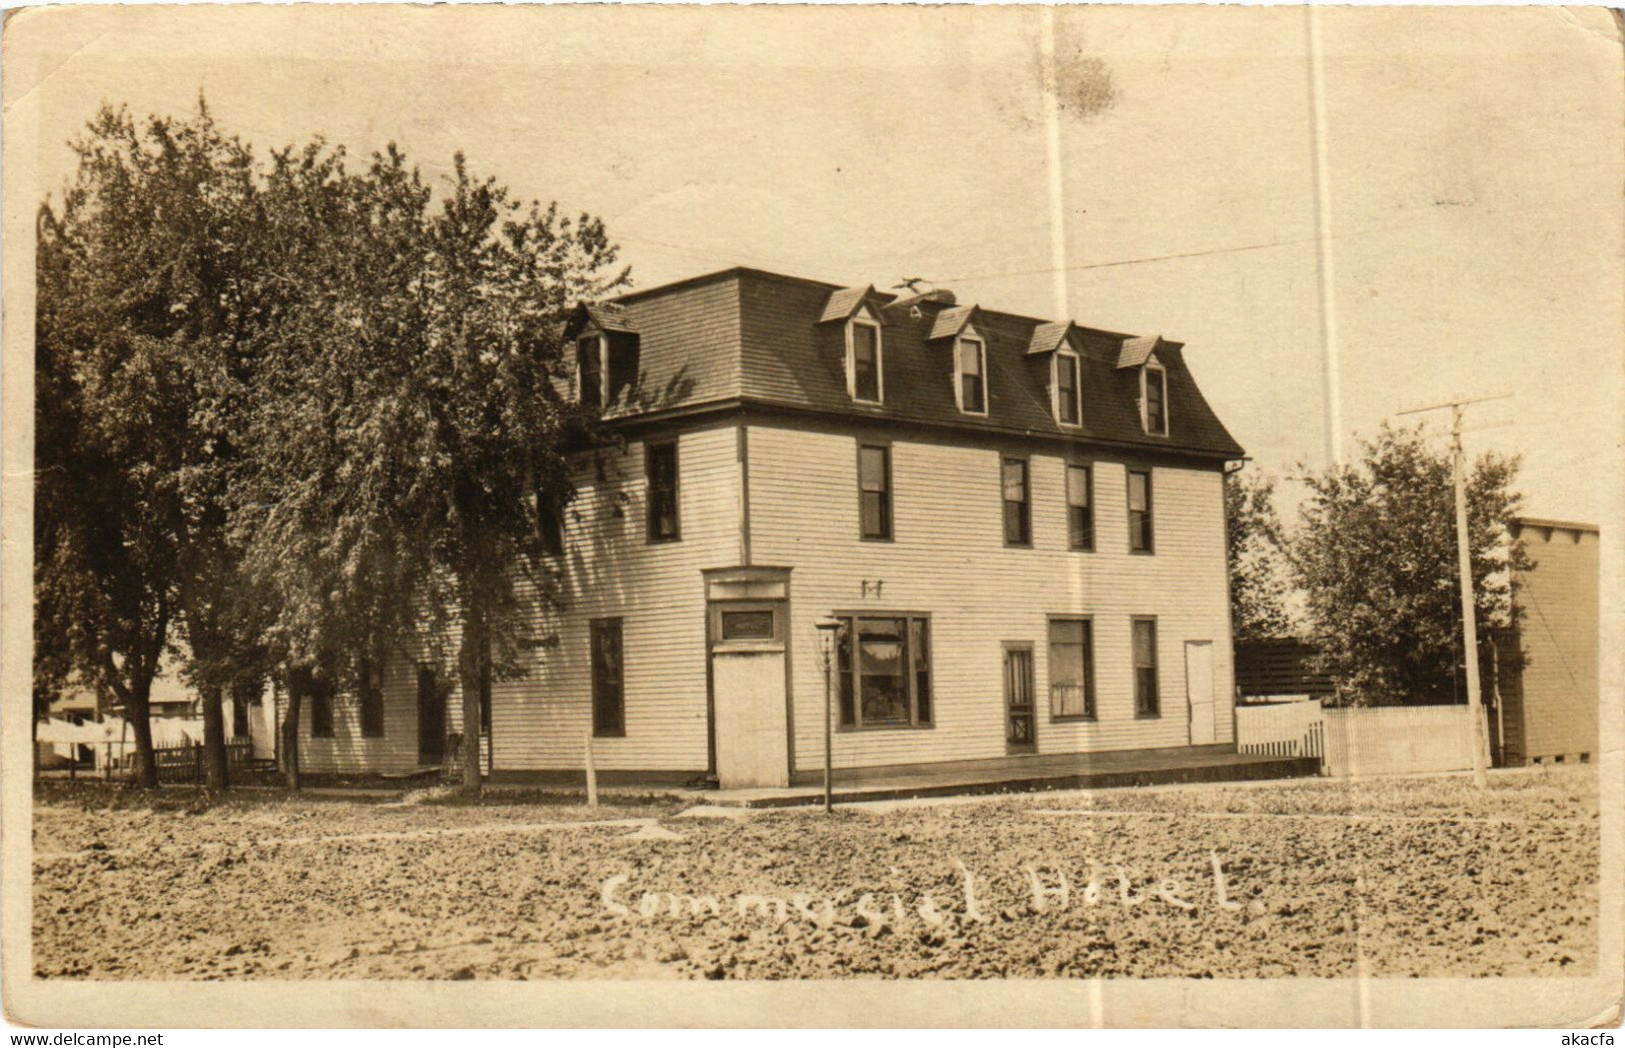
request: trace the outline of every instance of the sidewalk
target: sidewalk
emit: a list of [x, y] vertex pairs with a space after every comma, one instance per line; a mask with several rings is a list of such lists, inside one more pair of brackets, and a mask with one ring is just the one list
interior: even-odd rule
[[[1092, 789], [1186, 783], [1225, 782], [1318, 776], [1319, 758], [1289, 758], [1182, 749], [1014, 757], [996, 761], [943, 763], [881, 773], [836, 771], [832, 793], [836, 803], [1076, 789]], [[822, 804], [822, 784], [772, 788], [722, 789], [704, 795], [708, 805], [758, 808]]]

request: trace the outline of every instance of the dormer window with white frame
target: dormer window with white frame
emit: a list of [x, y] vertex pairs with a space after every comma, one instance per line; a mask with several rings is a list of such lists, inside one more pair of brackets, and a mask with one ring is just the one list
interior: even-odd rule
[[1141, 369], [1141, 403], [1142, 425], [1147, 435], [1168, 436], [1167, 386], [1165, 369], [1152, 358]]
[[961, 413], [976, 415], [988, 415], [986, 342], [973, 327], [967, 326], [955, 340], [954, 349], [956, 402]]
[[634, 406], [640, 380], [640, 341], [636, 322], [625, 308], [615, 303], [588, 304], [579, 302], [563, 330], [567, 366], [574, 365], [570, 379], [575, 400], [584, 406], [606, 412]]
[[1074, 426], [1081, 425], [1081, 361], [1077, 353], [1069, 349], [1062, 349], [1052, 354], [1052, 369], [1051, 384], [1054, 416], [1060, 424]]
[[884, 401], [883, 354], [883, 337], [880, 322], [868, 308], [864, 306], [847, 321], [845, 328], [846, 350], [846, 375], [849, 395], [856, 402], [879, 405]]
[[576, 390], [578, 403], [602, 409], [606, 406], [604, 375], [607, 369], [606, 358], [606, 339], [600, 332], [583, 333], [576, 340]]

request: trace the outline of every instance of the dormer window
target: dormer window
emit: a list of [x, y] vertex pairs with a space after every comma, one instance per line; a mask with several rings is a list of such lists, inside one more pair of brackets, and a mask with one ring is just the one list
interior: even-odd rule
[[1075, 353], [1063, 350], [1053, 355], [1054, 376], [1052, 386], [1054, 393], [1054, 410], [1057, 421], [1065, 425], [1079, 425], [1081, 421], [1080, 361]]
[[848, 394], [856, 401], [877, 404], [883, 402], [882, 336], [880, 325], [868, 310], [864, 309], [852, 317], [846, 324]]
[[1168, 430], [1166, 372], [1160, 365], [1149, 363], [1142, 368], [1142, 420], [1145, 432], [1152, 435], [1167, 436]]
[[985, 343], [971, 328], [956, 340], [955, 347], [956, 375], [956, 391], [959, 409], [962, 413], [983, 415], [987, 414], [986, 371]]
[[581, 404], [602, 409], [604, 405], [604, 395], [603, 375], [605, 370], [604, 355], [604, 337], [599, 334], [589, 334], [576, 339], [578, 400]]

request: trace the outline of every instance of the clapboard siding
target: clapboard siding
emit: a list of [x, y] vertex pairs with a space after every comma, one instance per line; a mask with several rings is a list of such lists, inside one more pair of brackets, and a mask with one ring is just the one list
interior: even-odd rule
[[[1106, 457], [1095, 461], [1096, 550], [1093, 554], [1067, 551], [1063, 459], [1055, 454], [1030, 454], [1034, 548], [1003, 547], [998, 450], [896, 439], [892, 444], [895, 542], [859, 541], [855, 437], [753, 424], [749, 431], [749, 486], [753, 560], [792, 566], [793, 681], [797, 770], [810, 769], [822, 758], [822, 681], [811, 621], [829, 611], [910, 611], [931, 613], [935, 725], [929, 729], [837, 733], [834, 748], [837, 767], [996, 757], [1005, 754], [1002, 641], [1032, 642], [1041, 709], [1037, 735], [1040, 754], [1181, 745], [1190, 742], [1184, 686], [1184, 641], [1213, 641], [1217, 742], [1233, 742], [1233, 691], [1220, 474], [1216, 469], [1154, 468], [1155, 556], [1128, 553], [1125, 465]], [[1098, 722], [1051, 723], [1047, 707], [1047, 615], [1093, 616]], [[1162, 717], [1135, 718], [1129, 620], [1136, 615], [1157, 616]]]
[[[334, 697], [332, 737], [318, 737], [311, 734], [311, 713], [308, 699], [300, 704], [300, 768], [311, 773], [351, 773], [361, 771], [390, 774], [409, 773], [418, 770], [417, 660], [408, 654], [401, 652], [385, 661], [383, 690], [384, 732], [379, 738], [362, 736], [359, 701], [353, 689], [342, 691]], [[447, 732], [461, 733], [460, 691], [453, 680], [447, 703]], [[278, 724], [286, 706], [286, 694], [278, 694]]]
[[1529, 523], [1520, 528], [1519, 537], [1536, 566], [1519, 576], [1519, 603], [1523, 612], [1517, 633], [1527, 662], [1521, 673], [1518, 710], [1508, 718], [1509, 746], [1522, 760], [1597, 753], [1598, 711], [1599, 536], [1595, 530], [1579, 527], [1545, 527]]
[[623, 618], [625, 736], [594, 740], [595, 764], [604, 770], [704, 770], [707, 766], [706, 658], [703, 569], [736, 564], [739, 556], [739, 475], [736, 427], [723, 426], [686, 432], [678, 438], [680, 541], [650, 545], [646, 540], [644, 448], [640, 441], [604, 452], [602, 480], [596, 465], [586, 464], [577, 479], [579, 496], [566, 512], [558, 611], [537, 611], [538, 634], [546, 638], [525, 678], [493, 684], [493, 766], [498, 770], [581, 768], [591, 719], [590, 621], [602, 617]]

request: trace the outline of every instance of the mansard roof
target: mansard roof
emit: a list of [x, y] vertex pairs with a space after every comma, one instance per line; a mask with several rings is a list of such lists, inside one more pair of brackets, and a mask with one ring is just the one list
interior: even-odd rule
[[[1064, 321], [1048, 321], [980, 307], [951, 304], [946, 294], [902, 299], [866, 285], [850, 287], [738, 267], [618, 297], [620, 330], [636, 330], [640, 339], [644, 414], [655, 415], [711, 407], [752, 406], [789, 415], [802, 413], [996, 434], [1137, 446], [1214, 458], [1238, 458], [1244, 453], [1211, 409], [1184, 363], [1182, 344], [1155, 336], [1134, 337]], [[879, 406], [855, 404], [847, 391], [844, 332], [832, 320], [848, 318], [864, 302], [874, 305], [882, 327], [885, 402]], [[951, 371], [936, 340], [953, 336], [972, 323], [987, 342], [989, 413], [984, 417], [961, 414], [955, 402]], [[1046, 353], [1064, 340], [1079, 352], [1083, 400], [1082, 425], [1062, 428], [1052, 415]], [[1140, 419], [1138, 374], [1122, 362], [1147, 359], [1153, 348], [1167, 373], [1169, 435], [1145, 434]]]

